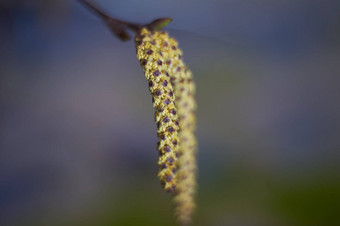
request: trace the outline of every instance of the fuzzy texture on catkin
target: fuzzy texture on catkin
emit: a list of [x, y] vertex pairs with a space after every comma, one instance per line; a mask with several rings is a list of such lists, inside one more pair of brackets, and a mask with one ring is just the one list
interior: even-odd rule
[[164, 189], [169, 192], [175, 192], [177, 183], [175, 175], [176, 171], [179, 142], [178, 133], [179, 127], [179, 123], [177, 119], [177, 110], [175, 104], [175, 97], [173, 87], [170, 81], [170, 77], [167, 71], [167, 66], [164, 62], [164, 58], [162, 55], [161, 44], [163, 40], [160, 37], [162, 33], [156, 32], [151, 32], [144, 27], [136, 36], [135, 41], [137, 52], [137, 57], [140, 62], [149, 85], [149, 89], [152, 95], [153, 105], [155, 109], [155, 120], [157, 124], [157, 132], [159, 139], [158, 146], [159, 154], [159, 158], [158, 162], [159, 170], [158, 176]]
[[[175, 156], [177, 152], [178, 160], [176, 163], [177, 167], [177, 172], [175, 176], [177, 183], [175, 201], [177, 218], [181, 224], [186, 225], [190, 223], [192, 214], [195, 207], [194, 197], [196, 188], [196, 156], [197, 142], [195, 137], [196, 123], [195, 112], [196, 108], [196, 104], [194, 96], [195, 92], [195, 87], [192, 77], [192, 73], [182, 60], [182, 53], [178, 46], [177, 41], [169, 36], [166, 32], [158, 31], [152, 32], [146, 29], [142, 29], [140, 33], [136, 37], [137, 56], [140, 61], [145, 73], [146, 78], [151, 81], [153, 85], [162, 83], [166, 78], [171, 85], [168, 84], [169, 91], [176, 99], [175, 105], [179, 121], [179, 129], [178, 134], [179, 144], [179, 148], [174, 150]], [[165, 97], [162, 100], [156, 101], [155, 90], [160, 89], [161, 85], [157, 85], [157, 88], [149, 88], [154, 97], [154, 106], [158, 109], [159, 102], [161, 103]], [[170, 175], [161, 166], [160, 176], [161, 180], [166, 187], [169, 187], [163, 175]], [[156, 81], [153, 73], [158, 70], [163, 75], [162, 79]], [[161, 129], [162, 127], [161, 117], [157, 117], [157, 109], [156, 111], [156, 120]], [[164, 165], [163, 159], [159, 159], [159, 166]], [[164, 129], [158, 130], [159, 136], [163, 133]], [[163, 145], [159, 145], [160, 152], [162, 152]], [[177, 117], [172, 118], [176, 124]], [[174, 98], [170, 100], [174, 101]]]

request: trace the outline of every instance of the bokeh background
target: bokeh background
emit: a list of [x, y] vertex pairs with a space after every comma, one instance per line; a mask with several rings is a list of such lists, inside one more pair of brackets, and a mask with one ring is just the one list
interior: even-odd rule
[[[185, 0], [160, 1], [152, 0], [96, 0], [97, 4], [118, 18], [144, 23], [160, 17], [169, 16], [175, 20], [167, 28], [178, 40], [184, 52], [184, 59], [193, 70], [197, 86], [199, 155], [199, 187], [194, 225], [280, 225], [340, 225], [340, 103], [340, 2], [335, 0], [257, 0]], [[157, 176], [156, 128], [153, 118], [151, 99], [143, 73], [136, 58], [133, 42], [120, 43], [100, 20], [76, 1], [60, 0], [0, 0], [0, 225], [175, 225], [171, 196], [161, 190]]]

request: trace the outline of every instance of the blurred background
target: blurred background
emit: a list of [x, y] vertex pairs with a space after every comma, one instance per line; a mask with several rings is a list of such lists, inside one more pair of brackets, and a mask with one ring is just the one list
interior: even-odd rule
[[[213, 0], [177, 0], [167, 1], [145, 0], [96, 0], [97, 4], [116, 17], [136, 22], [147, 23], [159, 17], [171, 17], [175, 20], [166, 28], [179, 42], [184, 52], [184, 59], [193, 70], [197, 87], [199, 155], [199, 187], [194, 225], [340, 225], [340, 103], [340, 2], [335, 0], [261, 0], [257, 1]], [[157, 140], [151, 99], [143, 73], [136, 58], [133, 41], [123, 43], [116, 39], [100, 20], [76, 1], [62, 0], [0, 0], [0, 225], [175, 225], [171, 196], [162, 190], [157, 177]]]

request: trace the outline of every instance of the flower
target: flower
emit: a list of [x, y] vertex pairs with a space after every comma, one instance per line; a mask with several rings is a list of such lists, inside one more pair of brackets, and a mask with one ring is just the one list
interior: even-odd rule
[[[177, 217], [180, 223], [187, 224], [191, 221], [191, 216], [195, 206], [194, 198], [196, 187], [196, 155], [197, 143], [195, 135], [196, 125], [196, 118], [195, 116], [196, 104], [194, 96], [195, 92], [195, 87], [190, 69], [185, 65], [182, 59], [182, 53], [176, 40], [163, 31], [153, 31], [143, 28], [136, 38], [137, 57], [140, 61], [149, 84], [150, 91], [153, 96], [154, 106], [156, 109], [156, 120], [158, 127], [158, 134], [160, 138], [158, 149], [161, 154], [158, 163], [160, 167], [159, 177], [166, 190], [174, 191], [176, 185], [176, 192], [175, 199]], [[174, 140], [181, 145], [170, 146]], [[169, 164], [169, 159], [175, 164]], [[169, 134], [169, 129], [174, 132]], [[176, 165], [178, 169], [176, 173]]]

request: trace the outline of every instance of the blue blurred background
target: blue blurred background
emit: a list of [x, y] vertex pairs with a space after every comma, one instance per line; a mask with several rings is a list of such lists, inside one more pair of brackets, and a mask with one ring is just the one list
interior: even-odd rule
[[[179, 42], [184, 52], [184, 59], [193, 70], [197, 87], [199, 155], [199, 187], [194, 225], [340, 225], [340, 103], [340, 2], [315, 0], [243, 0], [177, 0], [167, 1], [145, 0], [96, 0], [97, 4], [116, 17], [145, 24], [159, 17], [171, 17], [175, 20], [166, 28]], [[101, 21], [76, 1], [60, 0], [0, 0], [0, 225], [174, 225], [171, 197], [162, 191], [157, 176], [156, 128], [153, 118], [151, 99], [143, 73], [136, 58], [133, 42], [122, 43], [114, 37]]]

